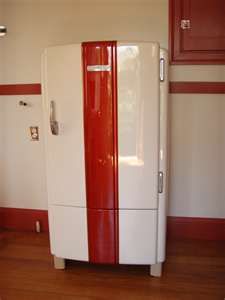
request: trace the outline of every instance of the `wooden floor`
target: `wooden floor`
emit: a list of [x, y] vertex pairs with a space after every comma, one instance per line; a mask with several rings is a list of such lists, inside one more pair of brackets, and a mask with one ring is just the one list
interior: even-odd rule
[[52, 258], [49, 252], [49, 243], [47, 234], [0, 232], [0, 300], [14, 299], [18, 300], [23, 299], [40, 300], [44, 299], [53, 300], [63, 300], [80, 299], [84, 300], [105, 299], [116, 299], [127, 300], [134, 299], [143, 300], [182, 299], [203, 300], [212, 299], [225, 299], [225, 243], [220, 242], [176, 241], [168, 242], [167, 257], [167, 261], [164, 267], [164, 273], [162, 278], [153, 278], [148, 275], [149, 268], [145, 266], [98, 266], [68, 261], [66, 271], [58, 270], [54, 270], [52, 262]]

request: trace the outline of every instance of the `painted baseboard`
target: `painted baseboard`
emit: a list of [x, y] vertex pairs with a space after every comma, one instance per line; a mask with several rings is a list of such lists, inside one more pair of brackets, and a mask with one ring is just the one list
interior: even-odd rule
[[220, 240], [225, 241], [225, 219], [210, 218], [182, 217], [171, 217], [173, 216], [167, 218], [167, 235], [168, 239], [180, 239], [184, 240], [188, 239], [205, 240]]
[[40, 222], [41, 231], [46, 232], [50, 231], [49, 230], [48, 219], [48, 212], [45, 210], [28, 209], [10, 208], [0, 208], [0, 227], [4, 229], [14, 230], [19, 231], [35, 231], [35, 227], [36, 221]]
[[[190, 239], [205, 240], [221, 240], [225, 241], [225, 219], [205, 218], [177, 217], [169, 216], [167, 220], [167, 233], [168, 239], [179, 239], [186, 240]], [[0, 228], [12, 230], [23, 231], [35, 231], [35, 223], [38, 219], [41, 225], [41, 229], [44, 233], [49, 231], [48, 218], [48, 212], [45, 210], [23, 209], [13, 208], [0, 208]]]

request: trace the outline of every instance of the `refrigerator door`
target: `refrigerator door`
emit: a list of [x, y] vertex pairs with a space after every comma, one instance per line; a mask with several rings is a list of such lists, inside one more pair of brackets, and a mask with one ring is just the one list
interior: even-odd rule
[[48, 196], [49, 204], [69, 206], [86, 207], [85, 178], [83, 118], [83, 102], [82, 77], [81, 44], [71, 45], [48, 48], [44, 53], [42, 62], [43, 72], [43, 80], [44, 94], [43, 101], [45, 121], [47, 178], [48, 184]]
[[157, 209], [158, 205], [158, 164], [159, 142], [159, 45], [156, 43], [149, 43], [118, 43], [117, 53], [118, 65], [118, 123], [119, 189], [119, 209]]

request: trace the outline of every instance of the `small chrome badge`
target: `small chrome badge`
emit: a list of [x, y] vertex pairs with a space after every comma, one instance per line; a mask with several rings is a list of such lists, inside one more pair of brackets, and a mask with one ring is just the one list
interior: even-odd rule
[[111, 71], [111, 66], [109, 65], [88, 65], [87, 67], [87, 71], [92, 71], [96, 72], [105, 71]]

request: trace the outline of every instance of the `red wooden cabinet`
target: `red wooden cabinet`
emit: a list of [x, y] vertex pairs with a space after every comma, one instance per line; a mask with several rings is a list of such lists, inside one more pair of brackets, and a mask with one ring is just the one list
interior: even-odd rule
[[172, 64], [225, 64], [225, 0], [170, 0], [170, 60]]

